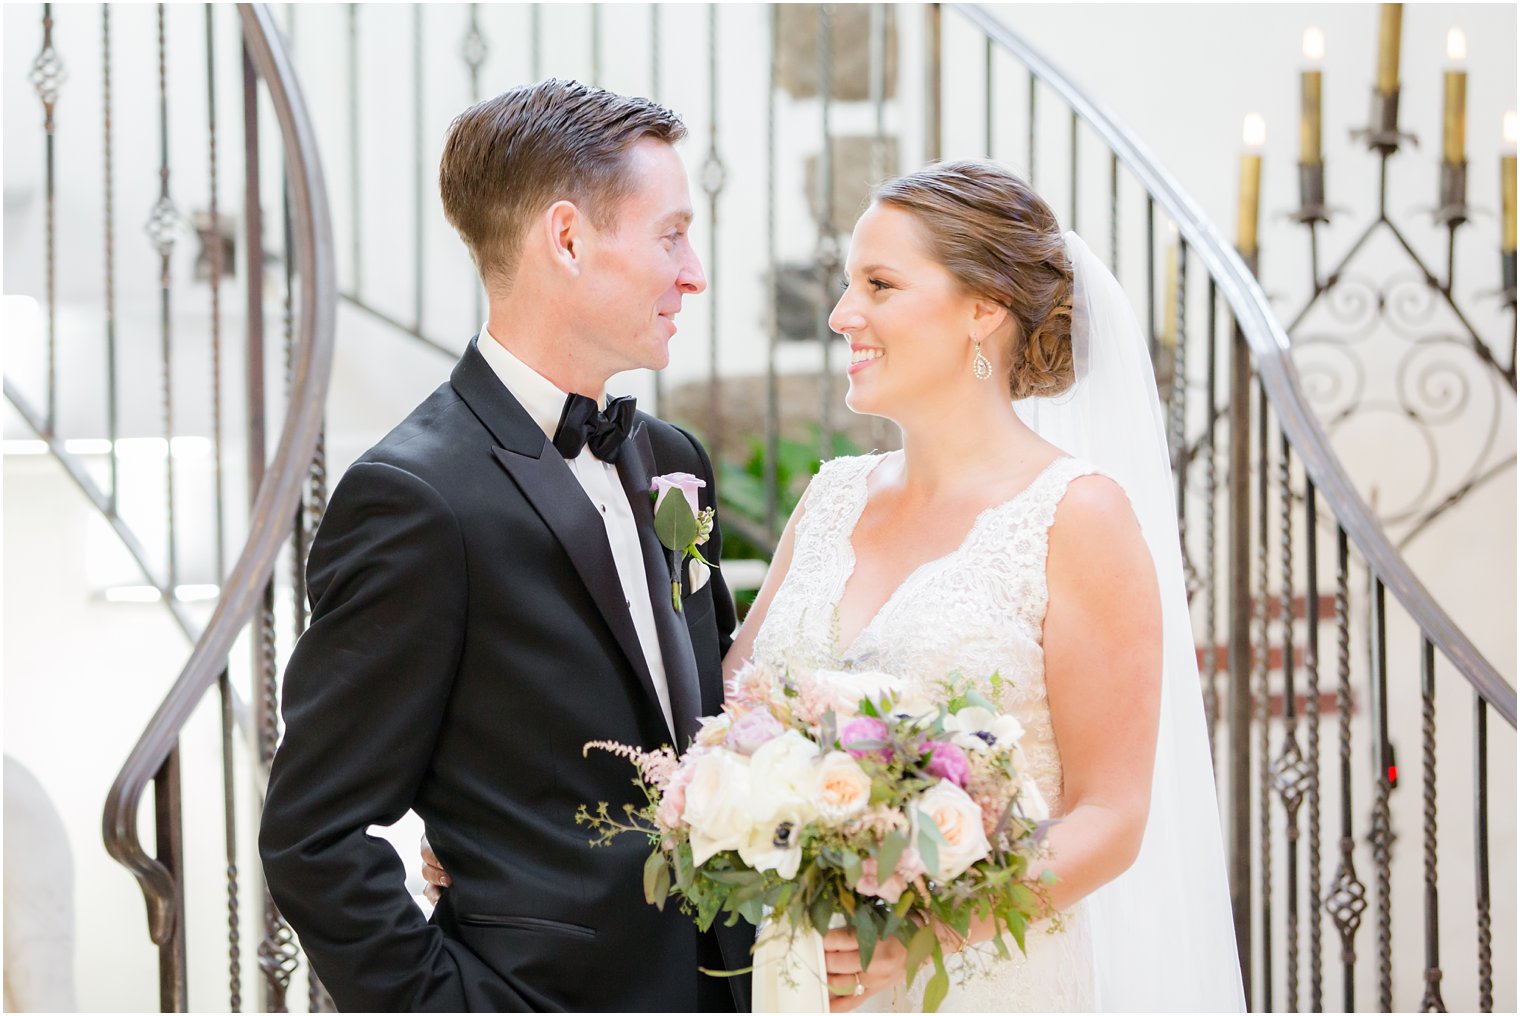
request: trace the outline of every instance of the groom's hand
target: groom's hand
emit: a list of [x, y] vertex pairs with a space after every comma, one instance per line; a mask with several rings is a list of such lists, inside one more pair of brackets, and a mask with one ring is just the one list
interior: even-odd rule
[[451, 883], [450, 879], [430, 845], [425, 833], [420, 840], [420, 850], [422, 861], [421, 873], [425, 883], [424, 895], [435, 907], [438, 903], [444, 891]]

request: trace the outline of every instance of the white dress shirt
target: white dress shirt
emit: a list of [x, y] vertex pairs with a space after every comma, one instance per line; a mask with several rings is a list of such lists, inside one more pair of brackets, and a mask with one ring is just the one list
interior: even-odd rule
[[[676, 738], [666, 673], [651, 602], [643, 552], [634, 516], [616, 467], [595, 457], [586, 446], [575, 459], [564, 461], [602, 518], [620, 582], [668, 729]], [[483, 323], [477, 343], [480, 353], [508, 390], [552, 441], [568, 395], [526, 364], [491, 336]], [[599, 408], [605, 409], [605, 397], [599, 400]]]

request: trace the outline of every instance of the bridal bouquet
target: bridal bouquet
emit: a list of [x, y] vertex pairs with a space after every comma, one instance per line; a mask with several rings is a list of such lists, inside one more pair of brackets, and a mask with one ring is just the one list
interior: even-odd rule
[[[596, 834], [593, 847], [626, 833], [645, 834], [653, 847], [643, 873], [647, 901], [661, 908], [672, 895], [705, 931], [720, 917], [766, 925], [770, 938], [806, 936], [821, 960], [821, 936], [829, 927], [853, 927], [865, 967], [880, 942], [895, 936], [907, 948], [909, 978], [929, 958], [935, 967], [922, 999], [926, 1011], [934, 1011], [950, 985], [936, 924], [967, 936], [973, 917], [993, 918], [1000, 934], [993, 940], [1000, 957], [1009, 958], [1002, 933], [1010, 933], [1022, 950], [1026, 926], [1043, 911], [1042, 889], [1054, 876], [1032, 874], [1048, 814], [1019, 747], [1022, 726], [995, 706], [1000, 678], [974, 683], [955, 677], [943, 681], [934, 700], [904, 691], [901, 681], [880, 672], [779, 673], [752, 663], [731, 680], [722, 714], [705, 720], [690, 750], [679, 758], [669, 746], [649, 752], [608, 741], [587, 744], [633, 761], [647, 803], [613, 816], [605, 802], [576, 816]], [[813, 963], [813, 978], [821, 985], [821, 963]]]

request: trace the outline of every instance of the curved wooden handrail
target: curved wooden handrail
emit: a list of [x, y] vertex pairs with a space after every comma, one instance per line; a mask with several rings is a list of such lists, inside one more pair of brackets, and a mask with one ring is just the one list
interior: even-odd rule
[[252, 619], [275, 566], [279, 550], [292, 531], [302, 488], [320, 434], [332, 361], [337, 293], [335, 261], [329, 206], [315, 136], [289, 53], [265, 4], [239, 4], [245, 43], [256, 72], [268, 89], [285, 146], [292, 213], [292, 240], [301, 270], [297, 347], [292, 365], [291, 394], [278, 447], [258, 491], [250, 516], [250, 537], [222, 589], [216, 608], [182, 671], [125, 762], [108, 795], [102, 821], [106, 850], [137, 877], [147, 900], [150, 936], [162, 945], [173, 932], [175, 886], [170, 872], [144, 849], [138, 835], [138, 808], [149, 784], [170, 756], [186, 721], [223, 672], [235, 641]]
[[1276, 319], [1257, 280], [1238, 253], [1146, 147], [1121, 125], [1117, 117], [994, 15], [978, 4], [951, 4], [953, 8], [1055, 91], [1100, 137], [1174, 221], [1188, 244], [1189, 255], [1201, 258], [1245, 336], [1267, 396], [1287, 436], [1319, 493], [1368, 565], [1432, 643], [1513, 728], [1516, 724], [1516, 690], [1492, 666], [1416, 577], [1355, 488], [1303, 394], [1287, 334]]

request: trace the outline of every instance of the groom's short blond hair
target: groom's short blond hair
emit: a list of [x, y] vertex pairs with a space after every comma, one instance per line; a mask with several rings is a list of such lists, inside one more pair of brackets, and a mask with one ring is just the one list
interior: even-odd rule
[[599, 229], [615, 224], [617, 208], [632, 189], [632, 182], [625, 170], [627, 152], [636, 142], [648, 138], [675, 145], [687, 135], [679, 115], [649, 99], [625, 96], [570, 80], [550, 79], [517, 87], [465, 109], [449, 127], [440, 163], [439, 186], [445, 215], [466, 244], [487, 287], [508, 288], [519, 263], [524, 235], [531, 220], [558, 200], [569, 200], [582, 209]]

